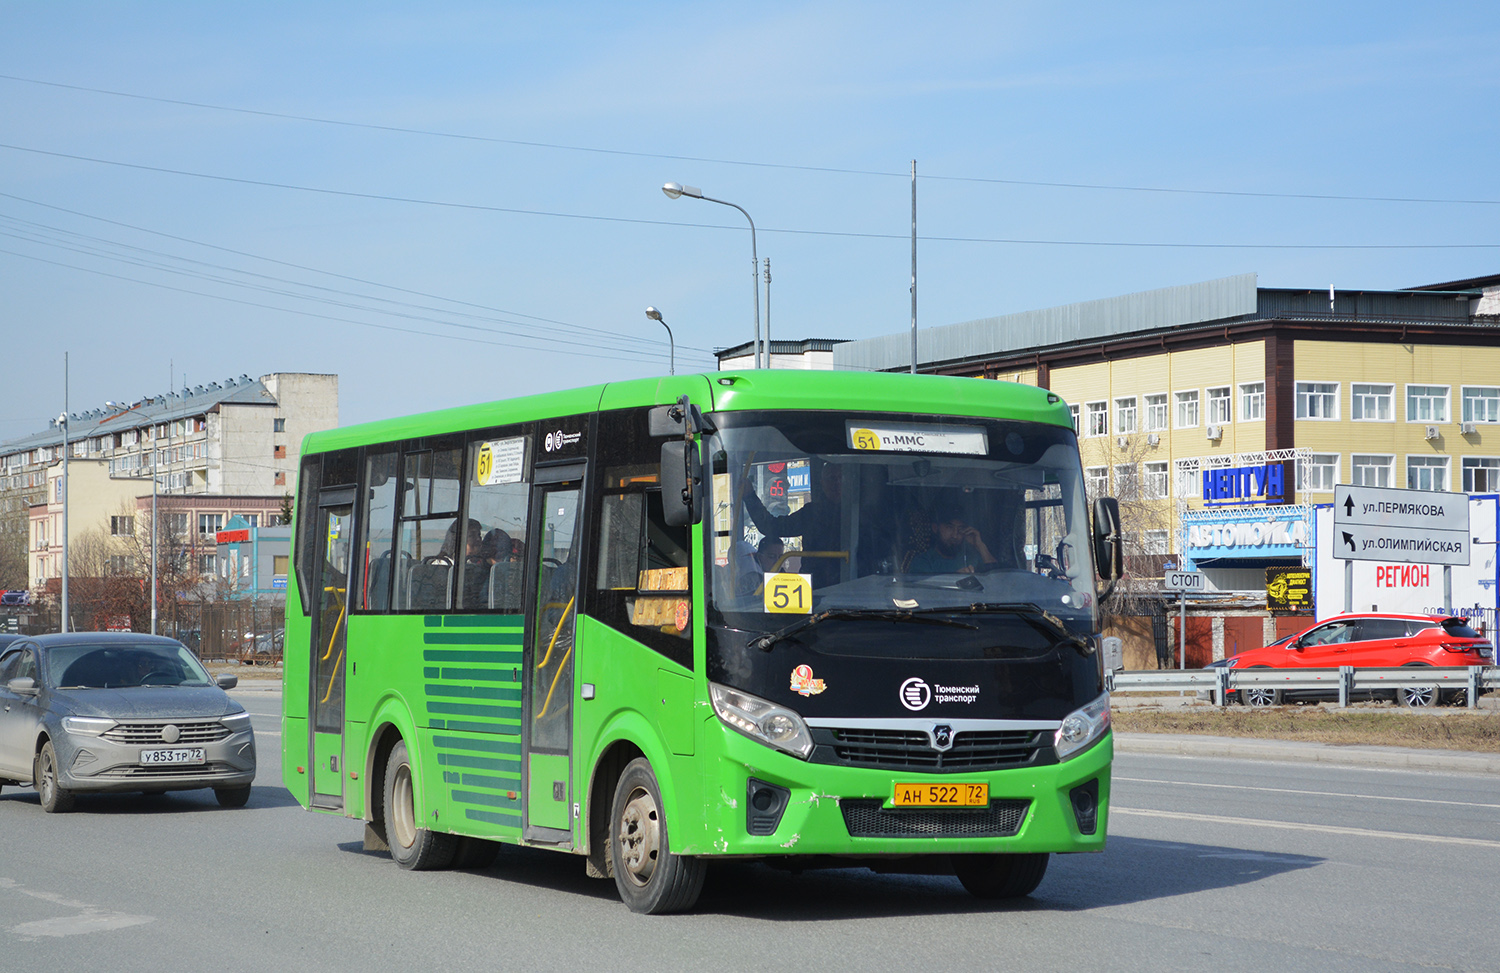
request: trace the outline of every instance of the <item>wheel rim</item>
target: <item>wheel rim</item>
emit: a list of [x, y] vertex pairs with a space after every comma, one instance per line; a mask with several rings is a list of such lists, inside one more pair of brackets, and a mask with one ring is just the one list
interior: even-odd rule
[[416, 831], [413, 788], [409, 764], [402, 764], [397, 769], [393, 782], [389, 812], [391, 835], [402, 848], [409, 848], [415, 843]]
[[1251, 689], [1245, 691], [1247, 704], [1253, 706], [1269, 706], [1274, 704], [1274, 691], [1262, 689]]
[[1434, 705], [1437, 692], [1437, 686], [1420, 686], [1408, 688], [1406, 698], [1406, 705], [1413, 707], [1424, 707]]
[[643, 788], [636, 788], [631, 794], [622, 811], [617, 831], [621, 860], [630, 879], [636, 886], [643, 886], [650, 881], [658, 860], [660, 843], [660, 811], [652, 795]]
[[39, 772], [40, 794], [43, 803], [51, 803], [56, 792], [56, 771], [52, 753], [50, 748], [44, 748], [39, 758], [40, 774]]

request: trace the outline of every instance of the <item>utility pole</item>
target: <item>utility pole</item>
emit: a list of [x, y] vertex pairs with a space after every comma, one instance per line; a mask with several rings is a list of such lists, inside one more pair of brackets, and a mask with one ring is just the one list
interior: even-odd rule
[[765, 303], [765, 364], [767, 369], [772, 368], [771, 349], [771, 283], [772, 279], [769, 256], [764, 261]]
[[912, 160], [911, 169], [911, 282], [910, 286], [911, 304], [911, 374], [917, 374], [917, 292], [916, 288], [917, 266], [917, 203], [916, 160]]

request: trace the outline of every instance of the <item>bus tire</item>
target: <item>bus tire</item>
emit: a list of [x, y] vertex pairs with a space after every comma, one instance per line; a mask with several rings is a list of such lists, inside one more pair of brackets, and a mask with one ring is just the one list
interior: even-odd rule
[[1024, 854], [993, 854], [955, 855], [952, 859], [955, 872], [963, 886], [975, 897], [983, 899], [1005, 899], [1027, 896], [1036, 889], [1044, 877], [1049, 861], [1048, 853], [1028, 853]]
[[437, 833], [418, 825], [415, 809], [415, 781], [405, 740], [396, 743], [387, 762], [383, 788], [388, 842], [392, 857], [401, 868], [412, 870], [434, 870], [446, 868], [453, 862], [457, 849], [457, 839], [454, 835]]
[[695, 904], [701, 892], [707, 867], [701, 859], [673, 854], [670, 848], [670, 833], [658, 784], [648, 760], [642, 757], [628, 763], [617, 782], [611, 807], [609, 845], [615, 883], [621, 898], [631, 911], [644, 914], [660, 914], [687, 910]]

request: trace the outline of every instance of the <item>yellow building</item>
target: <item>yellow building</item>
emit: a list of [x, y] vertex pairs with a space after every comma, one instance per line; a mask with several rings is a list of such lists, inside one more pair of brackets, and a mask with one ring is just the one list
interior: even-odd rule
[[[1166, 564], [1203, 569], [1212, 587], [1264, 597], [1265, 567], [1306, 563], [1312, 550], [1311, 505], [1331, 502], [1336, 483], [1481, 493], [1500, 491], [1500, 276], [1394, 291], [1261, 289], [1253, 273], [1219, 280], [935, 328], [918, 332], [919, 371], [1033, 383], [1055, 391], [1072, 407], [1092, 494], [1119, 496], [1133, 551], [1138, 574], [1158, 576]], [[910, 368], [910, 332], [839, 344], [833, 350], [834, 367], [889, 370]]]

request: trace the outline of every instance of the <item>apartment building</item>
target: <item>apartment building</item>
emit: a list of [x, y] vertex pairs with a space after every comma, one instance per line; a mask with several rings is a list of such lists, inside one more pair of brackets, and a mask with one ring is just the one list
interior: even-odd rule
[[338, 425], [338, 376], [278, 372], [253, 379], [246, 375], [124, 403], [109, 402], [52, 422], [47, 430], [0, 444], [0, 542], [25, 549], [28, 580], [33, 587], [61, 574], [61, 468], [65, 441], [69, 458], [69, 543], [128, 514], [123, 509], [133, 505], [142, 524], [150, 522], [153, 468], [156, 474], [159, 513], [183, 522], [178, 532], [195, 558], [214, 556], [214, 533], [236, 513], [268, 526], [295, 482], [301, 440], [309, 433]]

